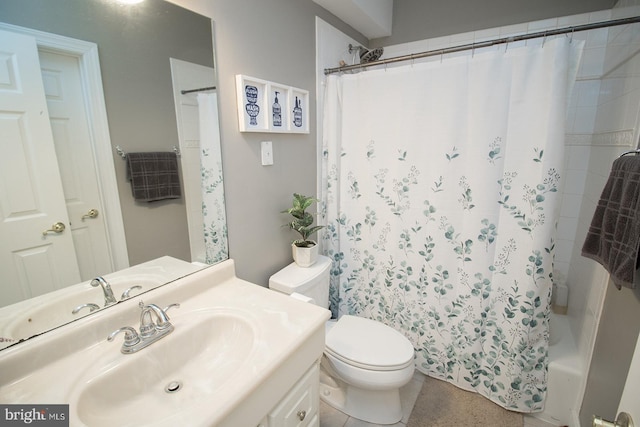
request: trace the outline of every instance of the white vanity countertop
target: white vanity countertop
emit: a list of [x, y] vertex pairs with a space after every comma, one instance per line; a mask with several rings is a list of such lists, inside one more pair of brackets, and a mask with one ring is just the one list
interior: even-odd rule
[[[194, 426], [225, 426], [256, 425], [286, 391], [322, 354], [324, 347], [324, 324], [330, 316], [329, 311], [236, 278], [233, 260], [228, 260], [130, 300], [0, 352], [0, 401], [4, 403], [43, 404], [70, 403], [70, 426], [86, 425], [77, 414], [82, 410], [77, 403], [81, 391], [93, 381], [123, 363], [133, 362], [135, 358], [161, 359], [163, 348], [171, 345], [172, 335], [188, 329], [190, 323], [207, 313], [222, 313], [230, 311], [253, 325], [258, 325], [252, 344], [231, 377], [215, 390], [206, 390], [188, 404], [176, 398], [175, 415], [160, 419], [148, 413], [148, 425], [159, 426], [189, 425]], [[169, 315], [176, 329], [172, 333], [135, 354], [125, 355], [120, 352], [123, 337], [120, 333], [113, 342], [106, 342], [106, 335], [123, 326], [139, 327], [140, 310], [137, 304], [142, 298], [146, 304], [153, 303], [161, 307], [180, 302], [181, 308], [170, 310]], [[147, 378], [132, 378], [132, 381], [147, 381]], [[148, 379], [151, 387], [156, 387], [152, 379]], [[111, 408], [104, 407], [106, 417]], [[133, 425], [143, 425], [137, 419]]]

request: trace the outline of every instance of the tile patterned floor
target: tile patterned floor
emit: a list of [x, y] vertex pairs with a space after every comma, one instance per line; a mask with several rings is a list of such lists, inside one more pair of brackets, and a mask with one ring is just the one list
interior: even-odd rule
[[[424, 376], [421, 372], [416, 372], [413, 379], [405, 386], [400, 391], [401, 402], [404, 412], [401, 421], [390, 426], [381, 426], [369, 423], [350, 417], [321, 401], [320, 404], [320, 427], [406, 427], [410, 415], [422, 386], [424, 380]], [[530, 416], [524, 416], [524, 427], [555, 427], [549, 424]]]

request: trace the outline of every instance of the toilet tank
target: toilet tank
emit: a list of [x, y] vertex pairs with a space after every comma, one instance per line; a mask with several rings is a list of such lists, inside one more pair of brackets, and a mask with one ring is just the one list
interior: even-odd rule
[[289, 295], [293, 293], [297, 293], [313, 299], [315, 304], [327, 309], [329, 305], [329, 290], [331, 259], [325, 256], [319, 255], [316, 263], [309, 267], [304, 268], [298, 266], [295, 262], [290, 264], [270, 277], [269, 282], [269, 288]]

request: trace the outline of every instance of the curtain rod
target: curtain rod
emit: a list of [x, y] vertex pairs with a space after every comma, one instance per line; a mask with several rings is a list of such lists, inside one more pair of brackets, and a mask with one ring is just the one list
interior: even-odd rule
[[212, 87], [205, 87], [196, 89], [186, 90], [181, 90], [181, 94], [184, 95], [190, 93], [205, 91], [211, 90], [215, 90], [217, 88], [214, 86], [210, 86]]
[[640, 22], [640, 16], [631, 17], [594, 23], [561, 28], [502, 38], [482, 42], [460, 45], [447, 48], [439, 49], [383, 59], [362, 64], [349, 65], [333, 68], [326, 68], [323, 73], [327, 75], [346, 71], [364, 69], [369, 67], [435, 56], [488, 47], [503, 44], [543, 37], [552, 36], [608, 27], [637, 23]]

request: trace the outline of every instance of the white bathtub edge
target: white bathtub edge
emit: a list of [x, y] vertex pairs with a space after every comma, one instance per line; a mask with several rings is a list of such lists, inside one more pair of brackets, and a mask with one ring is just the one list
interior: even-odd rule
[[582, 385], [583, 363], [578, 353], [578, 349], [569, 324], [568, 316], [552, 313], [550, 325], [559, 333], [560, 337], [555, 344], [549, 347], [549, 366], [547, 395], [544, 411], [530, 415], [538, 419], [557, 426], [563, 425], [580, 426], [576, 422], [580, 395], [578, 391]]

